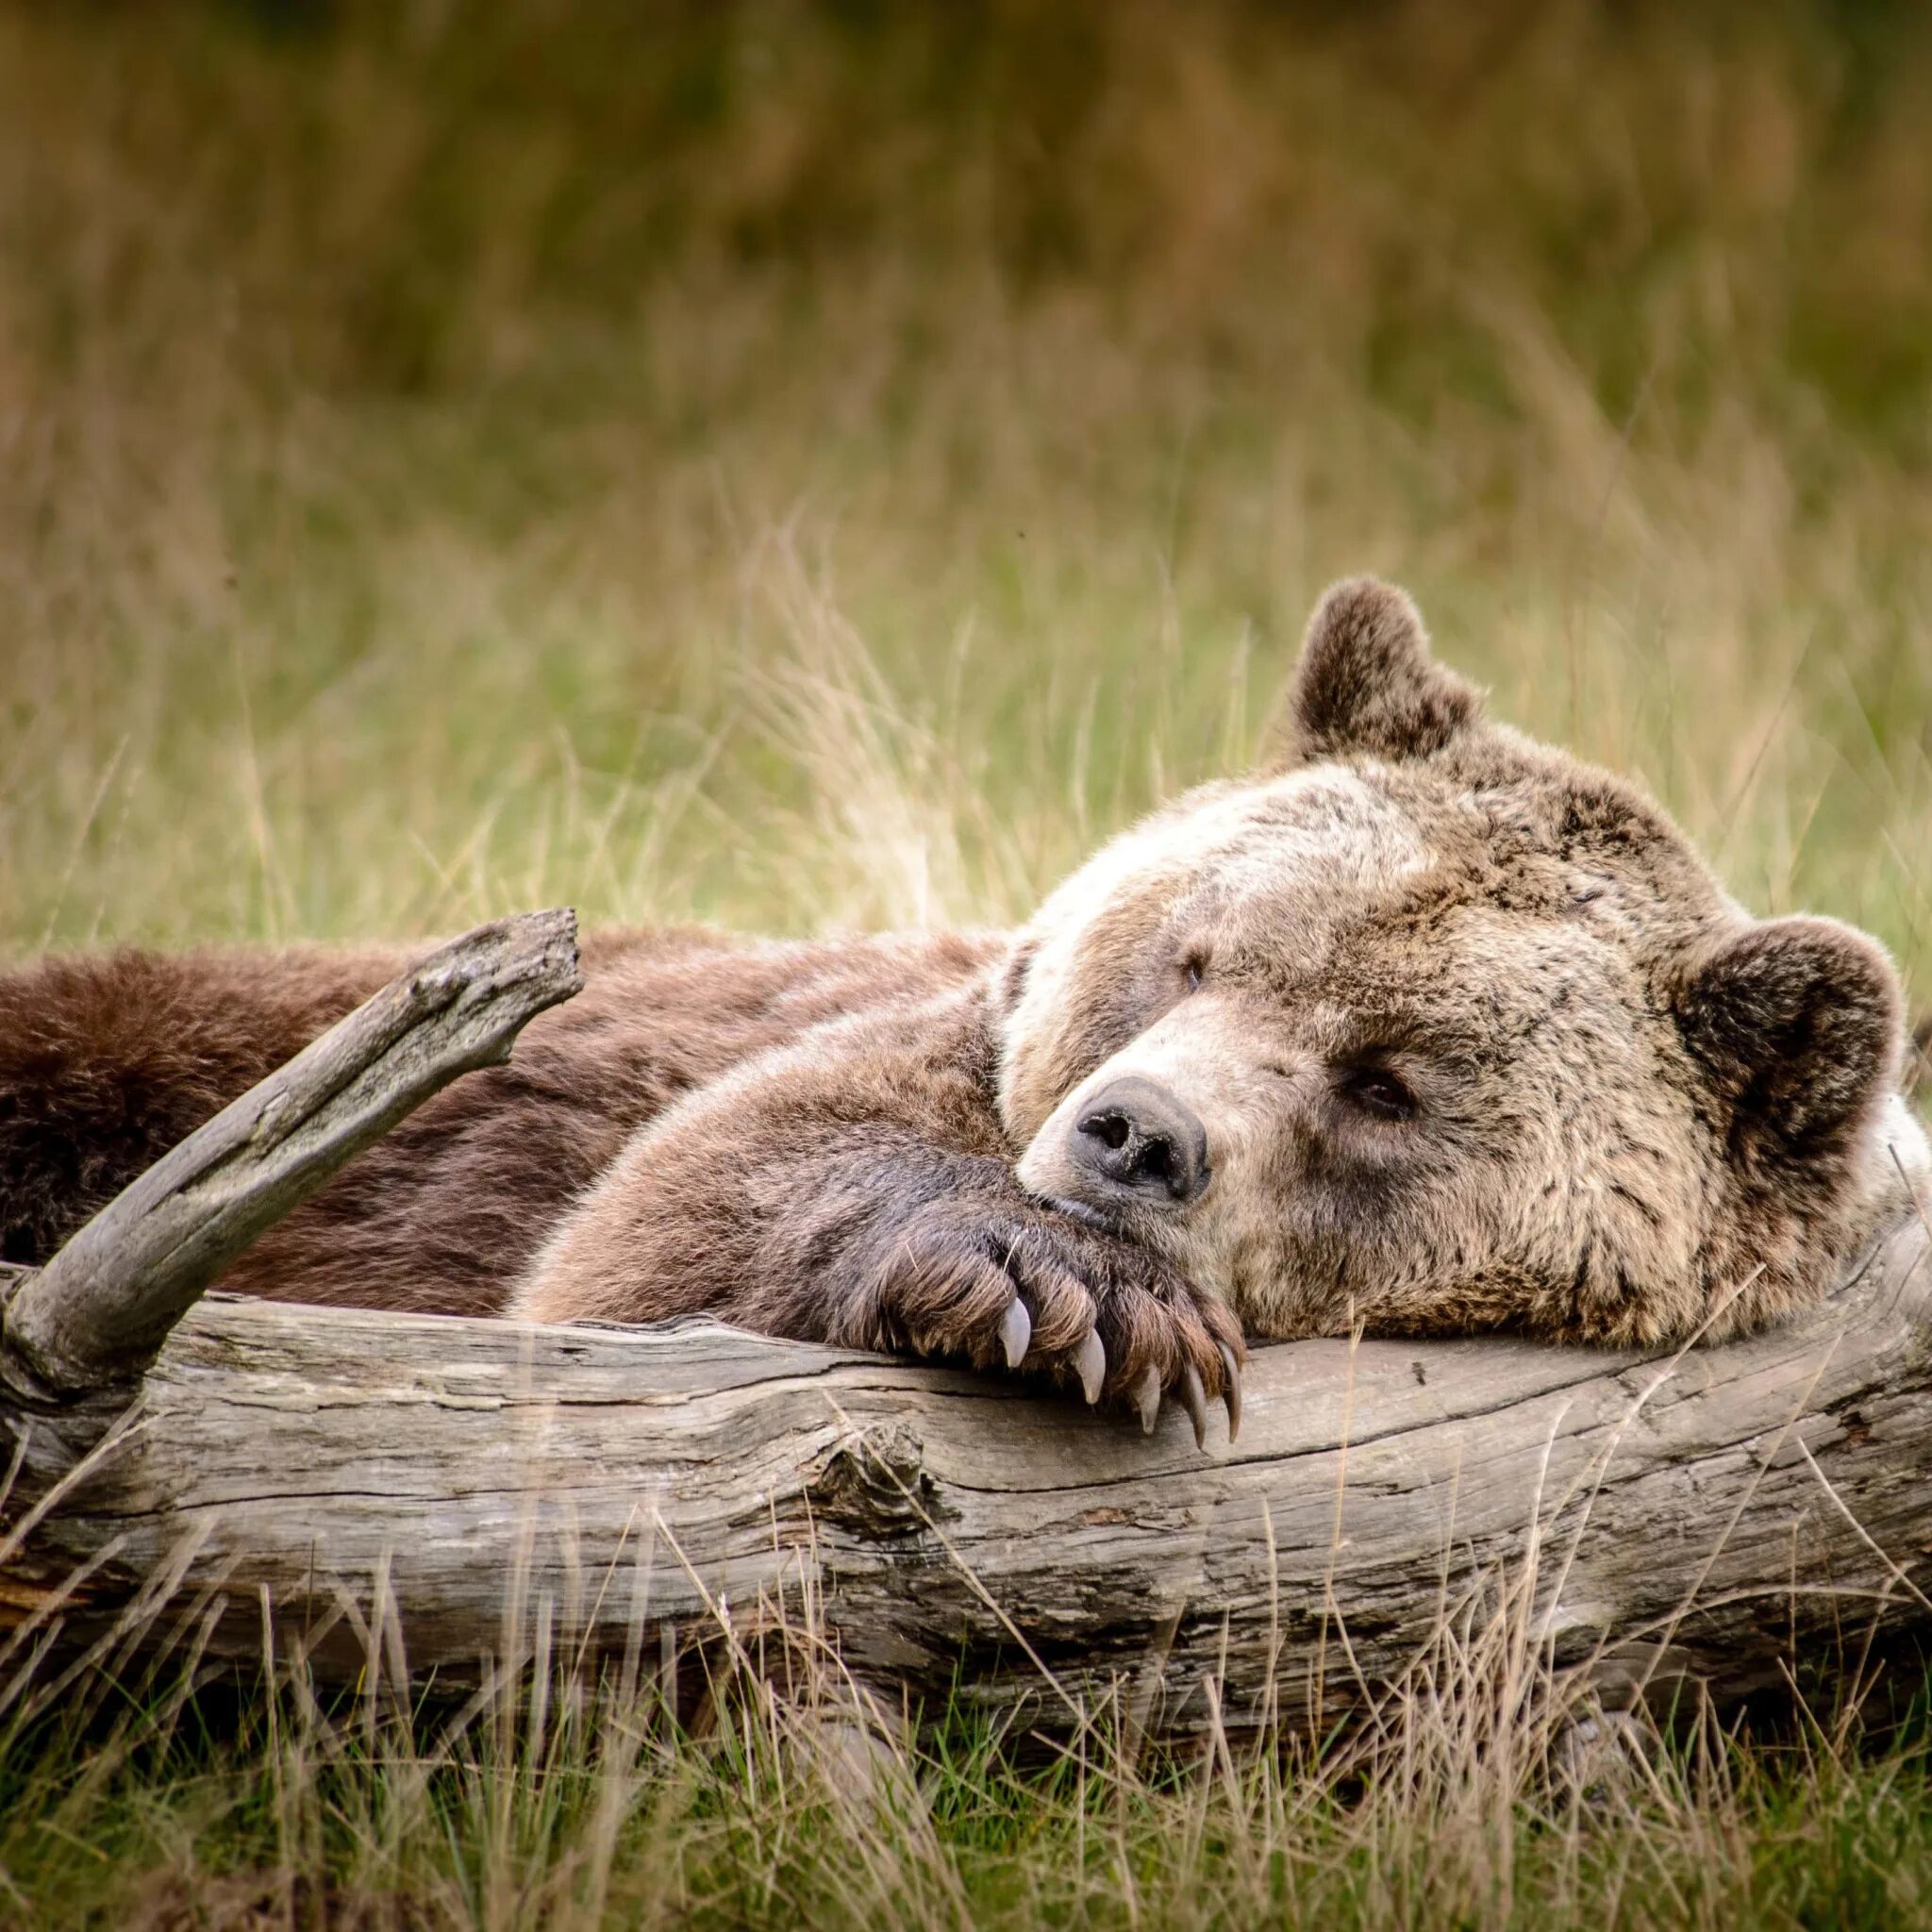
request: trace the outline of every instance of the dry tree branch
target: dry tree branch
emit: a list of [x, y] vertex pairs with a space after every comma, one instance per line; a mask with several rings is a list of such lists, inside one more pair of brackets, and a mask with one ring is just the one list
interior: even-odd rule
[[558, 910], [519, 916], [477, 928], [423, 960], [178, 1144], [76, 1233], [44, 1269], [13, 1288], [0, 1332], [0, 1373], [27, 1392], [72, 1395], [135, 1379], [185, 1311], [249, 1244], [325, 1182], [342, 1164], [459, 1074], [508, 1058], [512, 1040], [529, 1018], [580, 990], [574, 912]]

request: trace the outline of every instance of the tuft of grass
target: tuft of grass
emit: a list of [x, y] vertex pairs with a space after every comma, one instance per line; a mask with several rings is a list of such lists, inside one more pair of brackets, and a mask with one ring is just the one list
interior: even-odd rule
[[[0, 0], [0, 949], [446, 930], [515, 907], [574, 901], [591, 921], [706, 918], [768, 931], [1011, 921], [1100, 838], [1162, 795], [1246, 758], [1321, 584], [1362, 567], [1404, 579], [1503, 714], [1648, 781], [1757, 910], [1827, 909], [1876, 930], [1932, 1002], [1932, 44], [1914, 8], [1398, 5], [1324, 15], [1240, 4], [890, 8], [871, 4], [201, 0], [47, 8]], [[382, 1694], [333, 1707], [284, 1658], [252, 1697], [101, 1674], [75, 1699], [29, 1671], [0, 1707], [0, 1922], [161, 1925], [797, 1924], [1781, 1925], [1913, 1922], [1932, 1909], [1932, 1807], [1922, 1729], [1803, 1715], [1754, 1739], [1698, 1718], [1592, 1782], [1569, 1775], [1563, 1707], [1506, 1625], [1446, 1636], [1355, 1739], [1219, 1740], [1192, 1760], [1149, 1758], [1104, 1724], [1058, 1753], [956, 1710], [908, 1732], [864, 1704], [827, 1656], [785, 1697], [726, 1659], [707, 1726], [676, 1728], [647, 1686], [546, 1673], [453, 1715]]]

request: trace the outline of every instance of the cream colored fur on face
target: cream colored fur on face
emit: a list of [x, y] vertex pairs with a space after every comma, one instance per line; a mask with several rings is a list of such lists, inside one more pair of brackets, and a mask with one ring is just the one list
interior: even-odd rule
[[[1100, 1208], [1232, 1307], [1251, 1334], [1286, 1336], [1348, 1327], [1445, 1332], [1497, 1325], [1624, 1341], [1751, 1325], [1819, 1293], [1932, 1169], [1924, 1133], [1896, 1091], [1902, 1046], [1894, 975], [1874, 943], [1826, 921], [1755, 923], [1726, 896], [1662, 812], [1619, 781], [1480, 719], [1472, 692], [1432, 664], [1411, 606], [1381, 586], [1341, 585], [1316, 615], [1277, 771], [1192, 793], [1118, 839], [1058, 888], [1020, 939], [1001, 1036], [1001, 1106], [1025, 1187], [1049, 1201], [1083, 1201], [1068, 1142], [1094, 1094], [1124, 1074], [1151, 1078], [1187, 1105], [1207, 1127], [1210, 1185], [1188, 1207]], [[1363, 1067], [1394, 1075], [1416, 1103], [1407, 1120], [1374, 1118], [1348, 1097]], [[1815, 1049], [1814, 1102], [1795, 1067]]]

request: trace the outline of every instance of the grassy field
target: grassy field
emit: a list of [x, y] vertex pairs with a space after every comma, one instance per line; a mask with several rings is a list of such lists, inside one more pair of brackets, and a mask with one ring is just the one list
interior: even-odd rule
[[[0, 4], [0, 955], [95, 942], [442, 931], [506, 908], [570, 901], [592, 920], [709, 919], [771, 932], [1008, 920], [1152, 799], [1243, 759], [1324, 581], [1366, 567], [1403, 579], [1504, 715], [1646, 779], [1757, 910], [1826, 909], [1877, 931], [1932, 1003], [1932, 51], [1915, 9], [1878, 6], [1319, 8], [623, 4], [616, 0]], [[1164, 1768], [1113, 1751], [1026, 1769], [967, 1724], [941, 1725], [868, 1785], [824, 1757], [824, 1726], [742, 1686], [711, 1738], [667, 1742], [649, 1711], [558, 1694], [547, 1729], [506, 1706], [444, 1737], [432, 1720], [257, 1703], [236, 1712], [137, 1686], [98, 1711], [37, 1712], [31, 1674], [0, 1690], [0, 1918], [113, 1924], [843, 1923], [847, 1915], [1108, 1924], [1812, 1924], [1932, 1920], [1932, 1793], [1915, 1724], [1874, 1743], [1853, 1718], [1781, 1718], [1774, 1743], [1692, 1732], [1632, 1784], [1580, 1804], [1544, 1762], [1545, 1717], [1521, 1711], [1373, 1762], [1255, 1750]]]

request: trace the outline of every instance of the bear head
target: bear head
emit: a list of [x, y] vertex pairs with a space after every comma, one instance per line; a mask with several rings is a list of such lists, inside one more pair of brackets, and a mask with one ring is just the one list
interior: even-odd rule
[[1623, 1343], [1736, 1331], [1820, 1294], [1928, 1168], [1926, 1141], [1899, 1091], [1904, 1041], [1897, 974], [1874, 941], [1824, 918], [1754, 921], [1727, 896], [1669, 818], [1629, 784], [1486, 720], [1476, 691], [1431, 660], [1418, 612], [1400, 591], [1358, 578], [1331, 588], [1313, 615], [1294, 682], [1257, 774], [1194, 791], [1114, 841], [1056, 891], [1018, 939], [999, 989], [1000, 1102], [1024, 1184], [1040, 1196], [1153, 1247], [1232, 1306], [1251, 1333], [1522, 1331]]

